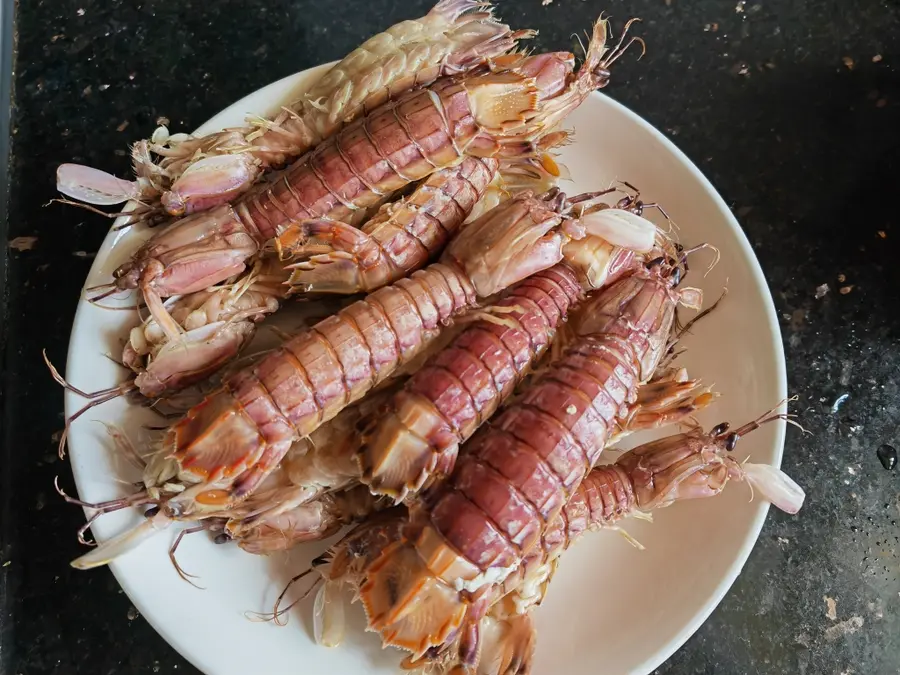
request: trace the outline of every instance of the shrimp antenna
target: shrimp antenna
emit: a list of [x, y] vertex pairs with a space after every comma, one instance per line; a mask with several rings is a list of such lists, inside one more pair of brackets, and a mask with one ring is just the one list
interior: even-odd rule
[[[680, 324], [679, 316], [676, 312], [673, 328], [666, 344], [666, 358], [661, 362], [659, 367], [670, 364], [680, 355], [688, 350], [686, 348], [675, 351], [682, 337], [693, 324], [697, 318], [703, 318], [700, 314], [683, 327]], [[711, 310], [715, 308], [715, 303], [712, 307], [705, 310], [703, 316], [707, 315]]]
[[139, 304], [122, 306], [113, 306], [101, 304], [98, 300], [103, 298], [97, 298], [88, 300], [92, 304], [102, 309], [114, 311], [130, 311], [141, 312], [139, 311], [147, 306], [143, 303]]
[[577, 41], [583, 55], [586, 55], [587, 51], [582, 41], [580, 34], [576, 33], [575, 33], [571, 36]]
[[[745, 481], [748, 486], [750, 493], [750, 497], [747, 503], [753, 503], [755, 496], [755, 491], [753, 486], [753, 482], [750, 480]], [[748, 455], [740, 464], [741, 470], [743, 470], [743, 466], [749, 462], [750, 456]]]
[[[627, 208], [632, 205], [638, 203], [641, 193], [640, 189], [635, 186], [631, 183], [627, 181], [619, 179], [615, 179], [612, 183], [617, 183], [625, 188], [620, 190], [627, 195], [617, 206], [617, 208]], [[632, 194], [627, 194], [629, 190]]]
[[57, 475], [54, 479], [54, 487], [57, 493], [68, 503], [97, 511], [78, 532], [78, 538], [81, 543], [91, 546], [97, 544], [84, 539], [84, 533], [99, 516], [126, 508], [148, 504], [157, 504], [158, 500], [150, 497], [146, 490], [142, 490], [129, 496], [107, 501], [94, 503], [81, 500], [70, 496], [59, 486], [59, 479]]
[[678, 329], [675, 338], [671, 341], [672, 347], [676, 343], [699, 321], [716, 309], [728, 293], [727, 287], [725, 287], [717, 300], [710, 306], [700, 312], [690, 320], [682, 327]]
[[58, 449], [60, 459], [65, 458], [65, 446], [67, 441], [68, 433], [71, 424], [89, 409], [129, 393], [138, 389], [132, 381], [113, 387], [91, 393], [84, 392], [68, 383], [59, 373], [47, 356], [46, 348], [42, 352], [45, 363], [49, 369], [54, 380], [67, 390], [91, 401], [66, 420], [65, 428], [60, 438]]
[[85, 292], [89, 292], [100, 289], [105, 289], [111, 287], [115, 285], [114, 283], [107, 283], [84, 288]]
[[[85, 298], [88, 302], [95, 304], [104, 299], [116, 293], [118, 290], [114, 282], [90, 287], [84, 289], [86, 297]], [[91, 297], [87, 297], [87, 294], [96, 291], [100, 291], [104, 291]]]
[[734, 430], [731, 434], [739, 438], [759, 428], [763, 425], [774, 421], [781, 420], [798, 428], [805, 434], [811, 433], [795, 420], [796, 415], [789, 413], [776, 413], [784, 404], [798, 400], [799, 396], [795, 395], [793, 397], [782, 399], [776, 406], [764, 413], [756, 419]]
[[704, 277], [707, 276], [718, 263], [721, 257], [720, 250], [714, 245], [707, 243], [703, 243], [690, 248], [684, 249], [681, 253], [681, 257], [678, 263], [687, 267], [687, 257], [704, 249], [709, 249], [715, 252], [715, 258], [704, 274]]
[[77, 207], [105, 217], [115, 219], [122, 216], [130, 215], [129, 213], [119, 212], [107, 212], [85, 203], [75, 201], [63, 198], [53, 198], [42, 206], [46, 207], [54, 203], [58, 203]]
[[206, 590], [197, 584], [191, 580], [198, 578], [197, 575], [190, 574], [184, 571], [176, 559], [176, 552], [183, 538], [187, 535], [199, 532], [207, 529], [208, 525], [200, 524], [180, 531], [175, 540], [168, 553], [171, 562], [179, 576], [185, 581], [199, 590]]
[[641, 45], [641, 54], [638, 58], [639, 61], [646, 53], [647, 49], [645, 41], [641, 37], [633, 36], [625, 42], [626, 37], [631, 27], [634, 23], [643, 21], [636, 17], [629, 20], [625, 25], [620, 35], [619, 40], [615, 47], [609, 52], [600, 65], [606, 69], [613, 64], [629, 49], [632, 44], [637, 43]]
[[600, 200], [600, 198], [611, 193], [619, 192], [618, 188], [612, 187], [605, 190], [590, 192], [581, 194], [568, 200], [568, 206], [574, 216], [579, 218], [585, 215], [609, 207], [606, 203]]
[[273, 622], [277, 625], [282, 626], [286, 625], [286, 620], [282, 621], [282, 617], [288, 612], [297, 604], [309, 596], [318, 586], [322, 582], [322, 578], [318, 577], [302, 595], [285, 607], [280, 607], [289, 589], [296, 583], [314, 571], [315, 567], [310, 567], [292, 578], [284, 588], [276, 600], [272, 612], [265, 613], [255, 612], [249, 612], [245, 613], [246, 617], [253, 621]]
[[616, 208], [633, 211], [636, 215], [642, 216], [645, 209], [657, 209], [671, 226], [675, 227], [674, 221], [665, 209], [658, 202], [650, 203], [645, 203], [640, 200], [641, 191], [630, 182], [618, 179], [614, 181], [624, 186], [634, 194], [629, 194], [624, 190], [619, 190], [627, 195], [617, 204]]

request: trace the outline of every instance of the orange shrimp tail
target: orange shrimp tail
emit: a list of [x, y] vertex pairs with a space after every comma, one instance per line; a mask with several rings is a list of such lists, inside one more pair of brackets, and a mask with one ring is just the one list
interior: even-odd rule
[[468, 606], [461, 600], [457, 591], [434, 576], [419, 555], [412, 543], [406, 542], [389, 546], [367, 571], [365, 581], [360, 590], [360, 597], [368, 618], [369, 630], [380, 632], [384, 646], [395, 646], [412, 652], [418, 658], [432, 647], [445, 645], [460, 628]]
[[526, 675], [531, 672], [531, 665], [536, 644], [536, 636], [534, 624], [530, 614], [523, 614], [499, 620], [489, 616], [481, 621], [481, 655], [475, 671], [476, 675]]
[[233, 399], [223, 391], [219, 391], [194, 408], [170, 430], [167, 442], [173, 449], [172, 457], [180, 462], [182, 470], [190, 473], [200, 479], [212, 482], [220, 478], [237, 476], [256, 463], [265, 449], [265, 442], [252, 422], [246, 416], [235, 411]]
[[[390, 496], [398, 502], [402, 501], [410, 491], [417, 492], [436, 471], [441, 460], [453, 462], [458, 445], [458, 439], [430, 401], [418, 394], [402, 390], [395, 395], [393, 408], [384, 415], [373, 419], [373, 424], [367, 431], [364, 443], [358, 457], [363, 482], [368, 485], [374, 494]], [[447, 448], [442, 454], [437, 448]]]

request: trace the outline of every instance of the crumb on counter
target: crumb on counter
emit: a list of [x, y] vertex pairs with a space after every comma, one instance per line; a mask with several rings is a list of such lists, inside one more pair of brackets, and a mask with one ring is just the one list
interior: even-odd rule
[[20, 236], [8, 241], [8, 247], [21, 252], [24, 251], [32, 250], [38, 240], [38, 236]]
[[837, 617], [836, 608], [836, 603], [835, 599], [830, 597], [826, 595], [822, 597], [826, 604], [826, 617], [832, 621], [836, 621]]
[[853, 634], [860, 630], [864, 624], [864, 620], [859, 616], [855, 616], [828, 628], [825, 632], [825, 637], [826, 641], [832, 642], [840, 637]]
[[838, 397], [834, 402], [831, 408], [831, 413], [836, 414], [847, 400], [851, 397], [846, 393]]

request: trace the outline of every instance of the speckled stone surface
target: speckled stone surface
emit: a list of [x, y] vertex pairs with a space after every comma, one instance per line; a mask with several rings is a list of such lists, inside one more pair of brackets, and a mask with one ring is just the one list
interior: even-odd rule
[[[650, 50], [642, 63], [622, 62], [608, 91], [672, 138], [705, 172], [736, 212], [764, 268], [782, 324], [790, 387], [810, 436], [789, 431], [784, 466], [808, 491], [808, 503], [797, 518], [772, 512], [743, 573], [715, 613], [658, 674], [764, 673], [888, 675], [900, 670], [900, 470], [886, 471], [875, 456], [880, 443], [900, 444], [900, 331], [897, 252], [900, 230], [894, 196], [900, 171], [900, 7], [892, 0], [747, 0], [609, 0], [605, 2], [500, 0], [500, 14], [513, 25], [539, 28], [538, 49], [571, 49], [573, 35], [605, 9], [618, 20], [640, 15]], [[62, 395], [41, 364], [41, 346], [62, 366], [79, 289], [109, 224], [102, 217], [45, 203], [54, 196], [54, 169], [62, 161], [82, 162], [126, 175], [128, 142], [151, 134], [158, 116], [169, 117], [173, 129], [190, 130], [238, 98], [293, 71], [338, 58], [379, 29], [427, 10], [427, 0], [186, 2], [28, 1], [18, 7], [8, 239], [38, 237], [31, 250], [9, 249], [5, 315], [3, 458], [1, 466], [0, 672], [11, 674], [195, 673], [133, 609], [108, 570], [77, 573], [67, 563], [81, 550], [73, 535], [83, 515], [57, 498], [51, 485], [57, 473], [70, 485], [70, 469], [56, 457], [54, 435], [62, 426]]]

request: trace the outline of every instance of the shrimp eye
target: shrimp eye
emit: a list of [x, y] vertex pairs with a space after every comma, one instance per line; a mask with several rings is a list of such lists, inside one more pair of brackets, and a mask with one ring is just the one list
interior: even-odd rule
[[611, 72], [607, 68], [599, 67], [594, 70], [593, 73], [599, 81], [596, 86], [597, 88], [601, 88], [606, 86], [611, 76]]
[[680, 267], [675, 267], [672, 272], [671, 277], [670, 277], [672, 281], [673, 287], [677, 287], [680, 283], [682, 276], [682, 272]]
[[726, 451], [730, 452], [734, 450], [738, 441], [739, 437], [736, 433], [731, 433], [727, 438], [725, 442], [725, 447]]
[[646, 263], [646, 267], [649, 269], [661, 264], [664, 262], [665, 258], [661, 256], [650, 261]]
[[724, 422], [719, 424], [712, 429], [710, 433], [712, 436], [717, 437], [723, 434], [727, 431], [730, 426], [728, 422]]

